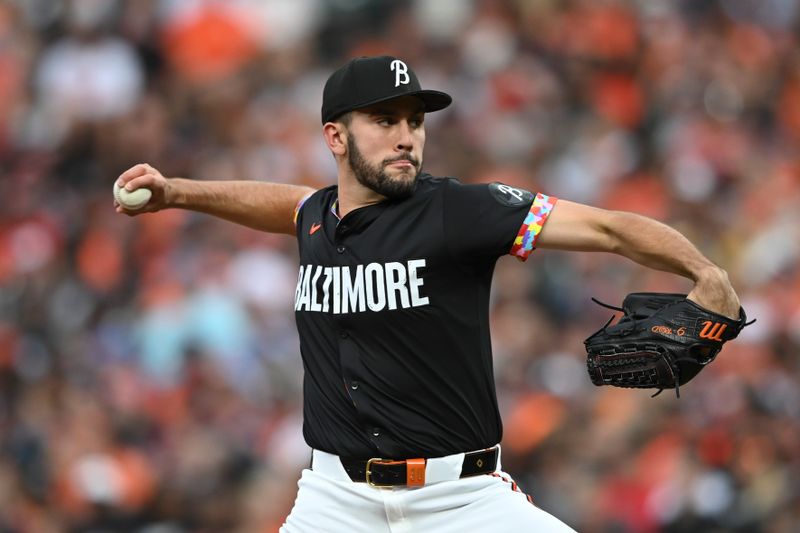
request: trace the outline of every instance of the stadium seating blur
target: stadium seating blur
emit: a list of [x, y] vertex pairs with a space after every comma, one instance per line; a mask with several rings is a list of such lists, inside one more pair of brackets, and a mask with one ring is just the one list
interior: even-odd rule
[[455, 105], [427, 118], [426, 171], [471, 182], [496, 181], [606, 208], [639, 212], [675, 226], [729, 273], [754, 324], [676, 398], [673, 394], [594, 387], [586, 375], [582, 340], [608, 318], [610, 311], [591, 305], [590, 296], [614, 303], [633, 290], [689, 291], [689, 281], [639, 267], [618, 256], [538, 251], [525, 263], [501, 258], [493, 289], [492, 318], [495, 376], [505, 422], [502, 463], [535, 502], [582, 533], [798, 532], [800, 522], [800, 3], [795, 0], [565, 1], [549, 0], [0, 0], [0, 533], [265, 533], [277, 531], [292, 504], [300, 471], [311, 458], [302, 436], [302, 367], [292, 313], [298, 259], [293, 238], [264, 234], [182, 210], [130, 218], [113, 212], [111, 187], [118, 174], [138, 162], [149, 162], [169, 176], [275, 181], [324, 187], [335, 180], [335, 165], [322, 140], [319, 113], [326, 75], [353, 56], [386, 53], [404, 58], [426, 86], [451, 92]]

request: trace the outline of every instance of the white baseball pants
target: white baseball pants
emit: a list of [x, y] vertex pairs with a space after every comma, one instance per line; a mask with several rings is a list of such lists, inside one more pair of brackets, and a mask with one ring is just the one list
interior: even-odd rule
[[303, 470], [294, 506], [279, 533], [495, 533], [499, 531], [528, 531], [540, 533], [562, 533], [575, 531], [556, 518], [535, 506], [524, 493], [520, 492], [512, 478], [501, 470], [499, 456], [496, 472], [459, 479], [464, 453], [428, 460], [426, 466], [426, 484], [421, 487], [410, 488], [406, 487], [377, 488], [364, 483], [354, 482], [349, 478], [337, 456], [314, 450], [312, 468]]

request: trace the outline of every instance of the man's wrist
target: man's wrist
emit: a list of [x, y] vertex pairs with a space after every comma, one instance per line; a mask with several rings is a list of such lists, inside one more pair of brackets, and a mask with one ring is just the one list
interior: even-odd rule
[[717, 284], [721, 283], [726, 285], [730, 283], [727, 272], [719, 266], [711, 264], [702, 268], [694, 273], [693, 279], [696, 285], [703, 284]]
[[720, 281], [727, 280], [727, 272], [720, 267], [712, 263], [707, 262], [690, 269], [688, 277], [696, 284], [709, 283], [715, 283]]
[[725, 315], [734, 320], [738, 318], [740, 305], [738, 297], [730, 282], [727, 272], [723, 269], [715, 265], [699, 272], [693, 289], [687, 297], [705, 308]]
[[165, 178], [164, 193], [165, 206], [169, 208], [175, 208], [186, 207], [187, 199], [184, 189], [181, 185], [185, 180], [181, 178]]

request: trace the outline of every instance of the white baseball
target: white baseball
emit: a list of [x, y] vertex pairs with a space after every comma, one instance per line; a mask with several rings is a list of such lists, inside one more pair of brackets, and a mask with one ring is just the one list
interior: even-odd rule
[[139, 209], [145, 206], [152, 196], [152, 191], [147, 188], [141, 188], [131, 191], [124, 188], [120, 188], [115, 181], [113, 191], [115, 200], [126, 209], [133, 210]]

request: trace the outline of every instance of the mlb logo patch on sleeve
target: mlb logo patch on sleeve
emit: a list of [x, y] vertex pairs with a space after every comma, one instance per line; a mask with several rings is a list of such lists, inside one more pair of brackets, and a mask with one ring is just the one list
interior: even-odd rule
[[488, 188], [494, 198], [503, 205], [513, 207], [529, 204], [533, 201], [534, 195], [530, 192], [526, 190], [513, 187], [500, 183], [495, 182], [490, 184]]

